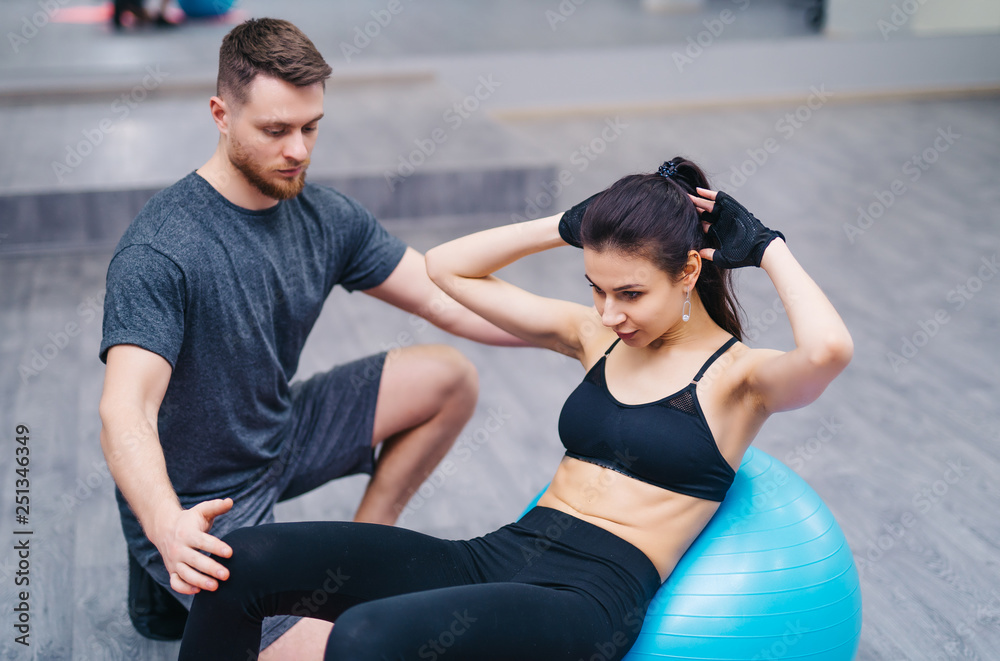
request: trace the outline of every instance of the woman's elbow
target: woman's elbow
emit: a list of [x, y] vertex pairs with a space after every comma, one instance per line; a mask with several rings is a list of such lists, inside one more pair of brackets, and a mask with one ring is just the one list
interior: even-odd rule
[[851, 361], [854, 349], [853, 340], [845, 328], [842, 332], [832, 333], [815, 349], [810, 353], [810, 361], [815, 368], [826, 371], [841, 372]]
[[425, 253], [425, 266], [428, 277], [436, 284], [440, 287], [446, 275], [446, 271], [443, 266], [440, 251], [436, 248], [432, 248]]
[[428, 251], [425, 255], [425, 266], [428, 277], [436, 286], [450, 296], [455, 296], [456, 290], [456, 283], [460, 280], [453, 268], [449, 265], [445, 255], [437, 246]]

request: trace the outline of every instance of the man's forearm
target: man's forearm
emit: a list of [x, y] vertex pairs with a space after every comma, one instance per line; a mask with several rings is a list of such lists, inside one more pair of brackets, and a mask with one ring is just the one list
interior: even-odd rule
[[102, 410], [101, 446], [112, 476], [151, 541], [156, 542], [156, 527], [166, 514], [179, 513], [182, 509], [168, 477], [164, 457], [155, 427], [141, 411], [124, 409], [108, 412]]

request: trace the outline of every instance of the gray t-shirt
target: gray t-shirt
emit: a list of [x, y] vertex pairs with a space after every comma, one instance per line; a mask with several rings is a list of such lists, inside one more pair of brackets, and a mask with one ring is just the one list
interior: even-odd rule
[[251, 211], [230, 203], [199, 175], [194, 173], [155, 195], [130, 225], [117, 246], [108, 269], [100, 359], [105, 362], [108, 349], [117, 344], [134, 344], [166, 358], [173, 370], [157, 421], [169, 476], [178, 495], [218, 494], [258, 478], [279, 455], [279, 432], [290, 416], [289, 382], [296, 371], [301, 350], [333, 285], [340, 284], [352, 292], [380, 285], [399, 263], [407, 246], [387, 232], [364, 207], [333, 189], [307, 183], [302, 193], [267, 210]]

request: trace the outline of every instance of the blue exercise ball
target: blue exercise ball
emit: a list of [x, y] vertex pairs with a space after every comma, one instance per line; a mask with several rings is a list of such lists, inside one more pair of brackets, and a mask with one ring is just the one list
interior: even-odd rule
[[235, 3], [235, 0], [178, 0], [178, 4], [187, 16], [195, 18], [200, 17], [210, 17], [223, 15], [229, 11]]
[[835, 518], [813, 489], [791, 469], [761, 450], [749, 448], [724, 502], [655, 596], [648, 609], [637, 641], [624, 659], [631, 661], [674, 659], [689, 661], [742, 661], [777, 658], [816, 661], [846, 661], [854, 658], [860, 636], [862, 617], [860, 582], [849, 546]]

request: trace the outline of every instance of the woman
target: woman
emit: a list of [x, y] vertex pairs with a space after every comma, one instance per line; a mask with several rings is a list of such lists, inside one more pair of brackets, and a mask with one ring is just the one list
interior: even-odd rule
[[[262, 617], [287, 612], [336, 621], [326, 649], [326, 659], [539, 659], [622, 658], [636, 639], [646, 605], [718, 508], [753, 437], [771, 413], [803, 406], [814, 400], [851, 359], [852, 341], [835, 309], [792, 256], [780, 233], [767, 229], [730, 196], [709, 190], [704, 174], [692, 162], [676, 157], [655, 174], [628, 176], [563, 215], [483, 231], [442, 245], [427, 253], [428, 274], [445, 292], [488, 320], [534, 345], [577, 357], [589, 372], [564, 405], [558, 428], [567, 452], [538, 505], [519, 521], [475, 540], [448, 541], [393, 527], [343, 522], [276, 524], [236, 531], [225, 539], [233, 549], [229, 577], [216, 592], [201, 592], [193, 603], [180, 658], [242, 659], [258, 644]], [[797, 345], [789, 352], [749, 348], [739, 343], [741, 331], [727, 269], [753, 265], [766, 270], [786, 307]], [[582, 245], [586, 277], [593, 289], [594, 307], [538, 297], [490, 275], [520, 257], [566, 244]]]

